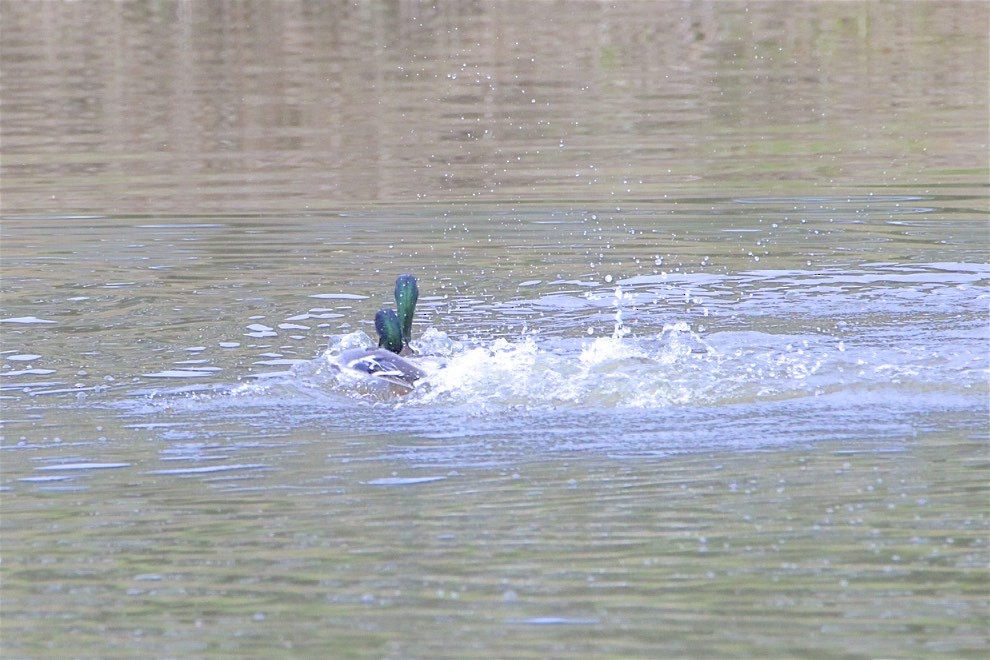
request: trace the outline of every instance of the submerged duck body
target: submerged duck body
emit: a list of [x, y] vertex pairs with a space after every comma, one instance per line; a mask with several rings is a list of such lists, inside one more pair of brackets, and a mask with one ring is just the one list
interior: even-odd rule
[[417, 381], [426, 376], [425, 372], [404, 358], [390, 351], [382, 349], [354, 349], [343, 352], [337, 360], [339, 368], [359, 373], [378, 379], [407, 390], [411, 390]]
[[380, 310], [375, 317], [375, 325], [379, 338], [379, 348], [353, 349], [345, 351], [337, 357], [335, 366], [339, 369], [371, 377], [400, 388], [400, 393], [409, 392], [427, 373], [401, 356], [411, 354], [412, 350], [409, 346], [413, 316], [418, 298], [418, 287], [415, 277], [411, 275], [399, 275], [395, 285], [395, 298], [398, 312], [390, 309]]

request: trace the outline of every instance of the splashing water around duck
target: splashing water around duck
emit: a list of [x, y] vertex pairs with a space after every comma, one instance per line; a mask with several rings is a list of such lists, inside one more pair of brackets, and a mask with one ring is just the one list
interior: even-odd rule
[[[668, 408], [674, 406], [719, 406], [847, 394], [859, 401], [901, 380], [913, 381], [921, 374], [932, 374], [932, 361], [944, 358], [914, 350], [910, 344], [881, 346], [852, 342], [841, 333], [806, 332], [775, 333], [730, 329], [703, 335], [684, 321], [667, 322], [658, 332], [634, 333], [625, 320], [636, 301], [656, 305], [656, 296], [637, 296], [618, 286], [598, 296], [585, 296], [591, 309], [612, 306], [610, 336], [560, 337], [536, 331], [484, 341], [456, 339], [433, 327], [413, 339], [411, 318], [416, 296], [398, 292], [397, 304], [402, 314], [389, 315], [379, 329], [379, 347], [362, 331], [332, 337], [327, 351], [317, 360], [296, 366], [292, 375], [298, 385], [349, 398], [404, 406], [467, 407], [471, 410], [614, 408]], [[402, 337], [401, 342], [388, 339], [389, 335]]]
[[616, 286], [614, 291], [616, 311], [615, 314], [615, 323], [612, 337], [615, 339], [621, 339], [631, 332], [623, 325], [622, 308], [623, 294], [621, 286]]
[[[425, 415], [485, 416], [499, 412], [514, 419], [518, 410], [561, 411], [690, 409], [722, 419], [731, 410], [748, 410], [749, 406], [806, 407], [831, 411], [867, 406], [884, 408], [913, 405], [918, 393], [939, 390], [943, 407], [964, 405], [971, 393], [987, 386], [983, 352], [966, 346], [956, 354], [932, 348], [931, 337], [941, 326], [917, 326], [908, 334], [899, 329], [898, 319], [919, 313], [919, 298], [904, 296], [899, 284], [908, 274], [879, 270], [863, 289], [864, 274], [847, 276], [864, 309], [883, 301], [883, 314], [862, 315], [857, 325], [835, 316], [836, 309], [848, 306], [849, 293], [837, 298], [833, 287], [822, 287], [821, 275], [761, 272], [739, 277], [684, 276], [677, 287], [666, 277], [639, 278], [577, 296], [555, 293], [531, 301], [496, 304], [492, 311], [507, 309], [507, 318], [525, 318], [551, 310], [567, 317], [567, 328], [552, 319], [497, 338], [454, 336], [432, 326], [402, 340], [402, 321], [397, 312], [379, 325], [379, 345], [362, 331], [332, 336], [327, 350], [316, 359], [297, 362], [290, 371], [240, 386], [237, 392], [255, 396], [285, 388], [338, 411], [353, 403], [396, 406]], [[971, 293], [970, 282], [986, 276], [964, 272], [921, 301], [927, 311], [942, 309], [947, 298], [964, 307]], [[986, 336], [982, 322], [965, 328], [952, 321], [953, 332], [981, 343]], [[716, 325], [716, 331], [689, 324], [683, 317], [690, 315]], [[588, 325], [606, 319], [610, 333], [598, 337]], [[395, 359], [414, 367], [414, 378], [404, 380]], [[348, 364], [350, 357], [382, 359]], [[828, 284], [841, 283], [846, 275], [835, 275]], [[899, 424], [899, 414], [890, 414], [888, 423]], [[779, 290], [803, 292], [781, 298]], [[734, 297], [724, 292], [742, 289], [744, 293]]]
[[539, 333], [529, 333], [514, 341], [502, 337], [484, 345], [452, 340], [446, 333], [430, 327], [419, 340], [413, 340], [411, 330], [418, 289], [414, 276], [404, 275], [397, 278], [395, 294], [398, 314], [386, 309], [377, 313], [378, 349], [362, 330], [332, 337], [318, 369], [298, 368], [296, 374], [304, 378], [329, 377], [324, 385], [358, 397], [384, 401], [401, 394], [403, 404], [430, 404], [518, 406], [556, 406], [659, 407], [705, 400], [717, 384], [713, 378], [723, 357], [683, 322], [666, 325], [657, 336], [637, 339], [623, 321], [623, 303], [629, 299], [618, 285], [612, 293], [615, 309], [612, 336], [589, 339], [552, 338], [540, 341]]

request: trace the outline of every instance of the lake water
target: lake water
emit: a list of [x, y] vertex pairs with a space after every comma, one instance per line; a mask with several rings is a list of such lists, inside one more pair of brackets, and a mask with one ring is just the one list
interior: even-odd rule
[[[362, 4], [344, 7], [295, 3], [3, 3], [2, 61], [1, 516], [3, 552], [2, 650], [5, 657], [714, 657], [982, 657], [990, 648], [990, 601], [988, 151], [987, 3], [677, 3], [622, 3]], [[392, 282], [403, 272], [418, 276], [421, 294], [413, 336], [428, 377], [403, 397], [332, 370], [329, 348], [372, 342], [374, 312], [392, 303]]]

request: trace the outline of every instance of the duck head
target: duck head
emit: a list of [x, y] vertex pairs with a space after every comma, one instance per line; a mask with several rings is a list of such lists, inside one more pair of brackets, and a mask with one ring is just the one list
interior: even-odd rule
[[411, 332], [414, 312], [419, 293], [417, 281], [413, 275], [405, 274], [397, 278], [395, 284], [395, 298], [399, 324], [401, 329], [401, 341], [403, 345], [407, 345], [411, 339]]
[[404, 344], [399, 318], [394, 310], [388, 309], [383, 309], [376, 313], [374, 321], [376, 330], [379, 336], [379, 347], [398, 354], [402, 351]]

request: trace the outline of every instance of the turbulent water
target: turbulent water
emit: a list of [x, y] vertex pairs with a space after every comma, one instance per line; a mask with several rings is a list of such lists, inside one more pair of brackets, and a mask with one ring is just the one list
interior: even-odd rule
[[[653, 455], [715, 449], [754, 450], [826, 440], [857, 439], [897, 445], [921, 429], [949, 425], [977, 431], [984, 423], [988, 382], [986, 314], [990, 271], [985, 265], [940, 263], [911, 265], [881, 263], [834, 271], [753, 271], [730, 275], [695, 274], [643, 276], [607, 283], [577, 280], [551, 283], [553, 294], [496, 305], [496, 311], [529, 319], [517, 333], [496, 337], [460, 335], [423, 323], [417, 324], [413, 361], [429, 374], [410, 392], [398, 392], [376, 379], [334, 368], [336, 355], [349, 348], [374, 346], [363, 330], [331, 335], [328, 347], [311, 360], [268, 353], [261, 363], [274, 368], [246, 381], [133, 390], [124, 408], [137, 415], [190, 417], [192, 425], [239, 418], [245, 409], [278, 409], [293, 425], [316, 419], [345, 431], [403, 434], [432, 439], [499, 440], [504, 461], [523, 451], [596, 451], [611, 455]], [[482, 445], [424, 452], [419, 458], [470, 464], [492, 448]], [[154, 374], [160, 378], [215, 380], [204, 351], [196, 364]]]

